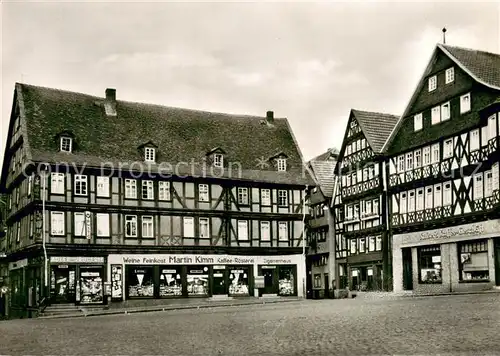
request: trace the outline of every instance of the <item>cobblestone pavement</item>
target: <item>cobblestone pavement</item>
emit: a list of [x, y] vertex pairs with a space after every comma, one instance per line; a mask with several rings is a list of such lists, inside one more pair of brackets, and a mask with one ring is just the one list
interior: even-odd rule
[[439, 355], [500, 355], [500, 294], [484, 294], [381, 300], [311, 300], [278, 304], [198, 310], [188, 310], [68, 319], [20, 320], [0, 322], [0, 355], [172, 355], [226, 355], [230, 356], [267, 355]]

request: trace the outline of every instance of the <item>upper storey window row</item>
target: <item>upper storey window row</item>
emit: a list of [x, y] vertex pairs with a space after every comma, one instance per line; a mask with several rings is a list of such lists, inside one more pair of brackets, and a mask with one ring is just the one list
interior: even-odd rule
[[364, 149], [368, 147], [367, 140], [364, 138], [357, 140], [346, 145], [346, 156], [355, 153]]
[[[450, 120], [452, 111], [451, 102], [449, 101], [430, 109], [430, 117], [431, 125], [434, 125]], [[471, 110], [471, 95], [472, 94], [468, 93], [460, 96], [459, 106], [460, 104], [460, 114], [465, 114]], [[424, 113], [419, 113], [413, 116], [414, 122], [414, 131], [416, 132], [422, 130], [424, 126], [424, 119], [425, 121]]]
[[359, 183], [365, 182], [379, 176], [379, 168], [378, 164], [371, 164], [371, 165], [348, 174], [342, 175], [342, 186], [347, 187], [355, 185]]
[[[437, 74], [428, 78], [428, 92], [432, 92], [436, 90], [438, 86], [438, 76]], [[445, 70], [445, 84], [449, 84], [454, 82], [455, 76], [454, 69], [455, 68], [451, 67]]]

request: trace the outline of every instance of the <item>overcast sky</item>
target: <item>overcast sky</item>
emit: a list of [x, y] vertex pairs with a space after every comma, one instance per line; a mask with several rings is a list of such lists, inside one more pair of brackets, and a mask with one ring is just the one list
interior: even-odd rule
[[447, 44], [500, 52], [500, 8], [498, 3], [373, 3], [147, 3], [22, 3], [2, 2], [2, 115], [1, 152], [3, 156], [15, 81], [104, 96], [105, 88], [116, 87], [118, 99], [221, 112], [261, 115], [272, 109], [276, 117], [288, 117], [305, 158], [309, 159], [330, 147], [340, 147], [350, 108], [398, 114], [402, 112], [436, 44], [442, 41], [442, 27], [447, 26]]

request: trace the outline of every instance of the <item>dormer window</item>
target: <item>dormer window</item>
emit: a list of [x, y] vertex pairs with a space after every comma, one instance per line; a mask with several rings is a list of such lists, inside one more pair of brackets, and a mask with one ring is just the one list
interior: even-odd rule
[[286, 171], [287, 169], [286, 159], [284, 158], [279, 158], [278, 160], [277, 158], [277, 163], [278, 171]]
[[146, 147], [144, 151], [145, 157], [145, 161], [148, 162], [155, 162], [155, 148], [147, 147]]
[[219, 153], [215, 153], [217, 154], [214, 154], [214, 159], [213, 163], [214, 167], [218, 167], [222, 168], [224, 166], [223, 159], [223, 155]]
[[60, 140], [60, 151], [63, 152], [72, 152], [72, 147], [73, 145], [72, 138], [68, 137], [61, 137]]

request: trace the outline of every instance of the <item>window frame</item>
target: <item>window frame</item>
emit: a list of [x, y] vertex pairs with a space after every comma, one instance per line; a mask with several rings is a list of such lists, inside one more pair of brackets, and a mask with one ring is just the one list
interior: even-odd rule
[[202, 184], [198, 184], [198, 201], [201, 202], [208, 202], [210, 201], [209, 186], [208, 184], [200, 183]]
[[[61, 195], [65, 194], [66, 174], [64, 173], [53, 172], [50, 176], [50, 194], [54, 194]], [[55, 191], [54, 188], [55, 186], [61, 189], [59, 190]]]
[[[128, 178], [124, 179], [124, 198], [127, 199], [137, 199], [137, 180], [135, 179], [131, 179]], [[135, 194], [130, 194], [133, 193]]]
[[[260, 227], [259, 225], [260, 231], [260, 241], [264, 241], [266, 242], [271, 241], [271, 230], [270, 221], [260, 221]], [[268, 237], [266, 239], [264, 238], [265, 234], [264, 233], [265, 229], [264, 226], [267, 226]]]
[[445, 74], [445, 84], [449, 84], [454, 82], [454, 77], [455, 79], [454, 73], [454, 67], [449, 67], [451, 68], [446, 69]]
[[414, 115], [414, 132], [417, 132], [423, 130], [423, 114], [421, 113]]
[[[78, 237], [85, 237], [86, 235], [87, 230], [86, 221], [86, 217], [84, 212], [74, 212], [73, 215], [73, 236]], [[82, 228], [80, 232], [77, 229], [77, 217], [81, 217], [81, 222], [78, 222], [80, 225], [81, 223]]]
[[[96, 236], [99, 237], [109, 237], [111, 236], [110, 231], [110, 214], [106, 213], [96, 213]], [[103, 233], [102, 230], [103, 230], [101, 226], [103, 221], [106, 221], [106, 232]]]
[[[470, 92], [460, 96], [460, 114], [462, 114], [470, 112], [472, 108], [471, 101], [471, 94]], [[464, 99], [468, 98], [466, 99], [468, 99], [467, 105], [464, 105]]]
[[431, 109], [431, 126], [439, 124], [441, 121], [441, 106], [436, 106], [432, 108]]
[[[183, 238], [188, 238], [192, 239], [195, 238], [195, 218], [191, 216], [185, 216], [183, 217], [182, 234]], [[190, 225], [192, 226], [188, 228], [185, 226], [188, 226]], [[188, 232], [192, 232], [190, 234], [186, 233]], [[190, 230], [188, 229], [192, 229], [192, 231]]]
[[[489, 272], [490, 266], [490, 262], [488, 256], [489, 252], [488, 243], [488, 239], [480, 239], [476, 240], [472, 240], [464, 241], [457, 243], [457, 247], [459, 267], [459, 283], [489, 282], [491, 277]], [[484, 269], [471, 269], [467, 272], [467, 269], [465, 265], [467, 261], [471, 262], [473, 256], [481, 255], [485, 255], [483, 259], [486, 261], [486, 266], [482, 266]], [[471, 273], [471, 278], [473, 272], [482, 272], [488, 277], [484, 278], [472, 278], [468, 279], [464, 278], [464, 273], [470, 273]]]
[[[417, 248], [417, 258], [418, 280], [418, 284], [442, 284], [443, 280], [442, 271], [442, 266], [441, 245], [437, 244], [435, 245], [425, 246], [421, 246]], [[428, 281], [422, 279], [422, 270], [432, 270], [439, 271], [439, 279]], [[440, 268], [428, 268], [430, 266], [435, 266], [439, 264]], [[439, 262], [435, 258], [433, 258], [439, 256]], [[423, 262], [425, 256], [425, 264]], [[422, 268], [425, 266], [426, 268]]]
[[[199, 234], [198, 234], [200, 239], [209, 239], [211, 238], [210, 225], [210, 218], [206, 217], [200, 217], [198, 223], [199, 230]], [[206, 227], [206, 236], [202, 236], [202, 232]]]
[[281, 207], [287, 207], [288, 205], [288, 192], [287, 190], [279, 189], [277, 193], [278, 199], [278, 206]]
[[223, 168], [224, 166], [224, 158], [223, 154], [219, 153], [214, 153], [213, 166], [219, 168]]
[[[441, 111], [440, 118], [441, 122], [447, 121], [450, 120], [451, 116], [451, 106], [450, 102], [446, 102], [441, 105]], [[443, 114], [447, 113], [446, 114], [446, 115]]]
[[[65, 236], [66, 234], [66, 216], [65, 212], [57, 211], [51, 211], [50, 218], [50, 235], [53, 236]], [[57, 230], [59, 231], [54, 231], [54, 225], [58, 225], [54, 222], [61, 223], [62, 223], [62, 226]], [[63, 218], [59, 219], [62, 221], [58, 221], [54, 219], [55, 216], [59, 216]]]
[[250, 241], [249, 234], [249, 227], [248, 220], [237, 220], [237, 229], [238, 237], [237, 235], [238, 241]]
[[[65, 136], [61, 136], [60, 139], [60, 143], [59, 148], [61, 152], [72, 153], [73, 147], [73, 140], [71, 137]], [[70, 147], [67, 149], [65, 149], [65, 146]]]
[[278, 158], [277, 161], [277, 167], [278, 171], [287, 171], [287, 160], [284, 158]]
[[[272, 203], [271, 198], [271, 189], [263, 188], [265, 189], [260, 189], [260, 204], [263, 206], [271, 206]], [[266, 195], [267, 192], [267, 197]]]
[[[142, 216], [141, 217], [141, 237], [144, 238], [154, 238], [155, 233], [154, 228], [154, 216], [150, 215], [144, 215]], [[149, 234], [145, 234], [145, 230], [147, 230], [150, 228], [148, 227], [145, 228], [145, 224], [149, 226], [150, 226], [151, 231], [147, 231], [148, 233]]]
[[158, 181], [158, 200], [161, 201], [170, 201], [171, 199], [171, 186], [170, 181]]
[[141, 183], [141, 200], [154, 200], [154, 181], [152, 180], [142, 180]]
[[145, 162], [156, 162], [156, 149], [152, 147], [145, 147], [144, 152], [144, 158]]
[[437, 88], [437, 75], [434, 75], [428, 78], [428, 92], [432, 92], [436, 90]]
[[[75, 174], [74, 177], [74, 195], [79, 196], [87, 196], [88, 194], [88, 177], [87, 175]], [[80, 185], [80, 192], [78, 192], [78, 182]]]
[[[137, 238], [138, 236], [138, 219], [137, 215], [132, 215], [126, 214], [124, 218], [125, 227], [124, 232], [124, 236], [127, 238]], [[135, 234], [129, 234], [127, 231], [127, 227], [130, 223], [130, 231], [132, 232], [134, 231], [133, 227], [135, 227]], [[132, 219], [127, 219], [130, 218]]]
[[96, 196], [98, 197], [102, 197], [109, 198], [110, 196], [110, 177], [106, 176], [96, 176]]
[[[239, 205], [242, 206], [248, 206], [250, 202], [249, 201], [249, 191], [248, 187], [237, 187], [237, 192], [236, 190], [238, 206]], [[245, 199], [242, 198], [244, 197]]]
[[290, 240], [289, 239], [289, 233], [288, 222], [286, 221], [279, 221], [278, 224], [278, 241], [282, 242]]

